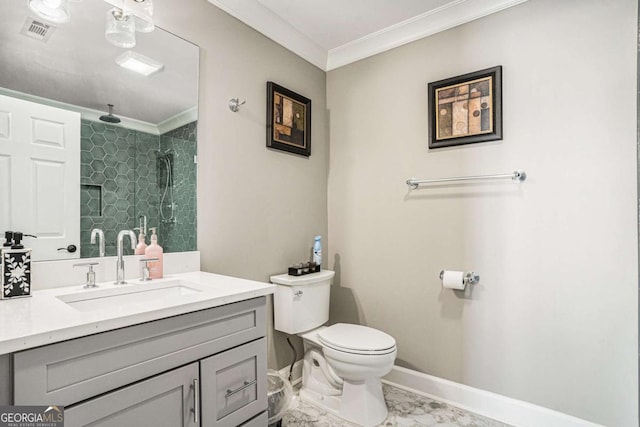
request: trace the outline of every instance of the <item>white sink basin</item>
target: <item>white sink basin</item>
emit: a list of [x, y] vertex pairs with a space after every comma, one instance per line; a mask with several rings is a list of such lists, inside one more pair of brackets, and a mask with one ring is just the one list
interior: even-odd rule
[[183, 296], [194, 294], [202, 291], [197, 284], [192, 283], [180, 280], [176, 280], [158, 283], [151, 281], [151, 282], [132, 285], [124, 285], [121, 287], [117, 285], [105, 289], [97, 288], [69, 294], [56, 296], [58, 299], [77, 310], [86, 312], [100, 310], [113, 310], [118, 308], [136, 306], [145, 306], [152, 302], [165, 300], [172, 301]]

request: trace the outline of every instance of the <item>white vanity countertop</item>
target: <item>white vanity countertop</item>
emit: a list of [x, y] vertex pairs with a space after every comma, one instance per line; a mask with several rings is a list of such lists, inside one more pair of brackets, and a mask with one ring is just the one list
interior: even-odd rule
[[[275, 292], [275, 285], [204, 272], [192, 272], [173, 275], [143, 283], [132, 279], [125, 285], [115, 285], [111, 283], [99, 283], [97, 288], [87, 290], [80, 286], [76, 286], [35, 291], [32, 297], [7, 300], [0, 300], [0, 355], [150, 321], [214, 307], [271, 294]], [[128, 300], [121, 304], [113, 306], [114, 299], [103, 308], [99, 298], [128, 292]], [[173, 288], [175, 294], [159, 297], [152, 292], [145, 292], [152, 288], [158, 289]], [[86, 300], [76, 305], [64, 301]], [[192, 293], [178, 292], [185, 287]], [[130, 297], [139, 294], [138, 298]], [[82, 306], [86, 301], [88, 305]]]

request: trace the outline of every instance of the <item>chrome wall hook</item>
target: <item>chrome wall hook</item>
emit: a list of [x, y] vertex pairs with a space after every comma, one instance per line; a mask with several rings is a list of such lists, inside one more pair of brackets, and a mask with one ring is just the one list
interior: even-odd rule
[[240, 106], [245, 104], [247, 100], [244, 100], [240, 101], [239, 98], [233, 98], [229, 100], [229, 109], [233, 112], [238, 112], [240, 108], [239, 109]]

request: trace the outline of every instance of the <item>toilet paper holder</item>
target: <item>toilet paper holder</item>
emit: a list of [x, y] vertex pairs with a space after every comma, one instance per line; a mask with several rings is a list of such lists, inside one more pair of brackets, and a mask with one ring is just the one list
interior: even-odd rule
[[[480, 278], [478, 274], [472, 271], [465, 273], [463, 280], [464, 285], [471, 285], [475, 284], [479, 282]], [[445, 270], [443, 270], [439, 273], [439, 277], [441, 281], [442, 280], [444, 275]]]

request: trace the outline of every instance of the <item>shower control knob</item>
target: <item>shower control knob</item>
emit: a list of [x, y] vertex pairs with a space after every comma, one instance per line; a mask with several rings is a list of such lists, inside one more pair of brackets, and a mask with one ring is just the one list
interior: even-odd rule
[[65, 251], [69, 253], [75, 253], [77, 250], [77, 246], [73, 244], [71, 244], [66, 247], [62, 248], [58, 248], [57, 251]]

